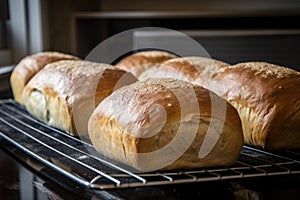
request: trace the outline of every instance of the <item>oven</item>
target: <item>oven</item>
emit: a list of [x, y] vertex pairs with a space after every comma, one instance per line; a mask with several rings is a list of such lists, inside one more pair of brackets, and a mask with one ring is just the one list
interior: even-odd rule
[[[300, 199], [300, 150], [284, 150], [270, 151], [250, 146], [244, 145], [237, 161], [232, 166], [149, 172], [145, 173], [137, 172], [103, 156], [96, 151], [87, 137], [75, 137], [55, 128], [49, 126], [35, 119], [20, 105], [13, 100], [10, 88], [9, 79], [13, 66], [0, 68], [0, 197], [11, 199], [163, 199]], [[244, 61], [267, 61], [286, 66], [300, 71], [300, 24], [296, 23], [300, 18], [299, 10], [295, 10], [277, 13], [273, 11], [265, 13], [264, 10], [240, 12], [236, 11], [204, 12], [151, 11], [143, 12], [72, 12], [69, 17], [69, 35], [63, 37], [59, 35], [62, 27], [50, 27], [56, 24], [50, 17], [46, 24], [45, 47], [52, 49], [59, 48], [63, 40], [67, 39], [70, 44], [65, 46], [65, 50], [81, 57], [85, 58], [92, 49], [107, 38], [126, 30], [144, 27], [159, 27], [179, 31], [200, 44], [212, 58], [222, 60], [232, 64]], [[136, 29], [127, 41], [133, 49], [139, 49], [146, 46], [162, 46], [172, 49], [172, 45], [164, 40], [167, 36], [175, 41], [177, 36], [161, 30], [140, 30]], [[196, 50], [188, 46], [180, 46], [181, 52], [186, 52], [186, 56], [194, 54]], [[52, 35], [56, 36], [51, 39], [46, 39]], [[44, 1], [51, 5], [51, 1]], [[57, 21], [58, 25], [64, 23]]]

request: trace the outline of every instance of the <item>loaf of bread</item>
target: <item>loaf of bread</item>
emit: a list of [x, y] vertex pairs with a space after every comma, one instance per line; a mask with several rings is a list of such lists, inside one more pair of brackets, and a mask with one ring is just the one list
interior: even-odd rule
[[65, 60], [48, 64], [48, 65], [41, 70], [28, 82], [23, 91], [23, 101], [26, 108], [33, 116], [49, 125], [68, 132], [73, 135], [87, 135], [87, 125], [88, 119], [95, 108], [105, 97], [111, 94], [114, 90], [126, 85], [131, 84], [137, 80], [133, 75], [124, 71], [109, 65], [96, 63], [85, 61], [77, 61]]
[[141, 171], [150, 171], [162, 169], [191, 168], [228, 165], [233, 164], [236, 160], [240, 152], [243, 142], [243, 137], [241, 123], [236, 109], [224, 100], [208, 90], [196, 85], [181, 80], [160, 78], [158, 79], [149, 79], [126, 86], [114, 92], [100, 103], [89, 119], [88, 128], [90, 139], [97, 150], [104, 155], [110, 158], [126, 164]]
[[34, 75], [48, 64], [54, 62], [61, 60], [79, 60], [79, 58], [74, 56], [62, 53], [56, 52], [42, 52], [32, 55], [28, 56], [24, 58], [17, 64], [12, 73], [10, 80], [12, 90], [13, 94], [15, 100], [22, 105], [23, 105], [22, 94], [22, 92], [25, 86]]
[[300, 73], [291, 69], [264, 62], [248, 62], [246, 63], [241, 63], [221, 69], [219, 73], [213, 78], [211, 84], [207, 87], [226, 99], [238, 110], [242, 123], [245, 141], [248, 144], [262, 147], [268, 149], [295, 149], [300, 148]]
[[[140, 79], [147, 77], [171, 77], [192, 82], [200, 85], [216, 93], [231, 103], [238, 111], [242, 121], [245, 143], [269, 149], [291, 149], [300, 148], [300, 73], [290, 69], [272, 64], [263, 62], [254, 62], [242, 63], [232, 66], [219, 61], [208, 60], [199, 56], [173, 59], [165, 62], [159, 67], [154, 70], [150, 69], [141, 74]], [[201, 64], [206, 60], [208, 64]]]
[[141, 73], [147, 69], [157, 65], [167, 60], [177, 57], [173, 54], [164, 51], [160, 51], [157, 50], [153, 51], [144, 51], [132, 54], [124, 58], [115, 65], [117, 67], [126, 71], [130, 72], [135, 76], [138, 78]]
[[184, 80], [193, 83], [198, 84], [202, 86], [205, 85], [218, 70], [227, 66], [229, 66], [229, 64], [221, 61], [209, 58], [203, 57], [184, 57], [180, 58], [176, 58], [165, 61], [160, 65], [155, 66], [157, 67], [150, 68], [141, 73], [138, 80], [144, 80], [148, 78], [154, 78], [152, 77], [163, 78], [175, 78], [180, 80]]

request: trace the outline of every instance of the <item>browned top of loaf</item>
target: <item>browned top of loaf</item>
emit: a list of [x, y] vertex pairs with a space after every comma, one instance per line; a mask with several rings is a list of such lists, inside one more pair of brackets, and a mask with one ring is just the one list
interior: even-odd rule
[[140, 79], [145, 79], [151, 77], [167, 77], [174, 78], [191, 82], [205, 87], [207, 82], [209, 82], [210, 78], [212, 77], [222, 68], [229, 66], [227, 63], [213, 59], [204, 57], [184, 57], [180, 58], [175, 58], [168, 60], [164, 62], [158, 67], [149, 69], [144, 72], [140, 75]]
[[75, 56], [72, 55], [59, 52], [51, 51], [44, 51], [46, 52], [41, 52], [28, 56], [28, 58], [36, 59], [44, 57], [45, 59], [52, 60], [60, 59], [71, 60], [78, 60], [79, 58]]
[[32, 55], [26, 57], [21, 60], [15, 68], [13, 73], [17, 73], [17, 74], [25, 79], [24, 82], [26, 83], [40, 70], [46, 65], [50, 63], [55, 62], [61, 60], [80, 60], [78, 57], [58, 52], [45, 51], [47, 52], [42, 52]]
[[[244, 106], [257, 111], [267, 120], [269, 121], [273, 119], [272, 113], [275, 113], [282, 118], [276, 120], [285, 120], [295, 112], [300, 109], [300, 73], [294, 70], [265, 62], [249, 62], [245, 63], [241, 63], [223, 69], [215, 80], [221, 80], [225, 91], [216, 92], [231, 102], [236, 102]], [[272, 123], [275, 125], [281, 123]]]
[[116, 83], [126, 72], [107, 64], [97, 63], [86, 61], [82, 61], [64, 60], [49, 64], [34, 76], [28, 84], [27, 89], [35, 89], [43, 91], [47, 91], [49, 95], [59, 96], [62, 98], [66, 98], [68, 103], [71, 104], [75, 101], [96, 95], [103, 95], [104, 92], [109, 93], [113, 90]]
[[215, 73], [216, 73], [222, 68], [229, 66], [229, 64], [221, 61], [210, 58], [202, 57], [183, 57], [181, 58], [177, 58], [166, 61], [162, 63], [162, 68], [166, 67], [171, 68], [177, 72], [186, 76], [192, 81], [198, 79], [200, 75], [201, 77], [205, 79], [207, 75], [211, 76]]
[[[225, 81], [224, 86], [229, 89], [231, 89], [230, 92], [225, 94], [228, 99], [231, 100], [246, 99], [256, 101], [252, 98], [258, 98], [255, 100], [260, 100], [264, 98], [273, 96], [277, 98], [281, 97], [286, 100], [286, 96], [294, 96], [300, 98], [300, 73], [294, 70], [276, 65], [264, 62], [249, 62], [245, 63], [241, 63], [227, 67], [222, 70], [219, 75], [220, 78]], [[249, 104], [256, 107], [256, 103], [252, 102], [255, 104]], [[234, 88], [240, 88], [240, 90], [234, 90]], [[249, 99], [251, 95], [251, 99]]]
[[49, 64], [46, 66], [47, 70], [54, 70], [72, 78], [72, 77], [85, 76], [90, 76], [96, 74], [105, 70], [106, 69], [118, 70], [113, 67], [113, 66], [107, 64], [97, 63], [86, 61], [74, 61], [65, 60], [57, 62], [56, 62]]
[[177, 57], [176, 56], [167, 52], [161, 51], [142, 51], [144, 52], [139, 52], [128, 56], [123, 59], [115, 65], [117, 67], [126, 71], [129, 71], [138, 66], [144, 65], [146, 64], [161, 63], [169, 59], [173, 58]]
[[[247, 62], [245, 63], [241, 63], [234, 65], [228, 67], [228, 70], [236, 70], [240, 69], [244, 70], [248, 70], [253, 72], [255, 76], [259, 76], [266, 79], [269, 78], [271, 78], [275, 80], [278, 80], [282, 78], [289, 78], [296, 75], [296, 77], [300, 73], [296, 71], [289, 68], [280, 66], [273, 64], [265, 62]], [[227, 70], [222, 70], [225, 71]]]
[[[240, 127], [238, 115], [235, 109], [223, 99], [203, 87], [192, 84], [184, 81], [168, 78], [153, 78], [126, 86], [116, 91], [101, 102], [97, 109], [97, 117], [101, 125], [101, 118], [113, 118], [110, 120], [117, 120], [120, 126], [127, 130], [129, 128], [131, 133], [135, 134], [139, 137], [145, 137], [139, 134], [147, 134], [147, 131], [140, 131], [146, 129], [152, 129], [148, 126], [158, 126], [157, 123], [165, 124], [162, 116], [166, 116], [166, 123], [170, 123], [182, 120], [185, 121], [190, 121], [195, 117], [204, 116], [211, 117], [211, 97], [213, 96], [217, 106], [227, 106], [226, 121], [232, 127]], [[223, 113], [216, 113], [212, 118], [224, 119]], [[134, 127], [139, 127], [138, 130], [133, 131]], [[161, 121], [157, 118], [162, 118]], [[194, 104], [191, 102], [197, 102]]]

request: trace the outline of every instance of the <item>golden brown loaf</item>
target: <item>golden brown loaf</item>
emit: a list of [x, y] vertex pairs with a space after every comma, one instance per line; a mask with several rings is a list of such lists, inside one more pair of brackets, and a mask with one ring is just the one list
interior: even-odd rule
[[55, 62], [61, 60], [80, 60], [77, 57], [70, 55], [57, 52], [42, 52], [32, 55], [28, 56], [22, 59], [16, 66], [12, 74], [10, 79], [12, 91], [14, 96], [14, 98], [18, 103], [23, 104], [22, 96], [22, 92], [25, 86], [33, 76], [45, 66], [49, 63]]
[[223, 69], [213, 78], [213, 82], [208, 88], [227, 99], [238, 111], [242, 121], [245, 142], [248, 144], [259, 146], [269, 149], [289, 149], [300, 148], [300, 73], [291, 69], [264, 62], [249, 62], [245, 63], [241, 63]]
[[228, 103], [223, 99], [208, 90], [196, 85], [187, 82], [174, 79], [165, 79], [149, 79], [142, 82], [138, 82], [115, 91], [101, 102], [90, 117], [88, 127], [90, 139], [97, 150], [104, 155], [142, 171], [150, 171], [160, 169], [191, 168], [212, 166], [229, 165], [235, 162], [240, 152], [243, 142], [243, 137], [240, 119], [236, 110]]
[[97, 105], [107, 96], [117, 89], [125, 85], [131, 84], [137, 80], [133, 75], [109, 65], [96, 63], [85, 61], [71, 61], [65, 60], [49, 64], [35, 75], [24, 88], [23, 95], [23, 101], [27, 110], [35, 117], [51, 126], [53, 126], [75, 135], [82, 135], [87, 134], [87, 124], [89, 116]]
[[154, 51], [144, 51], [133, 54], [126, 57], [116, 64], [115, 66], [126, 71], [131, 72], [134, 76], [139, 77], [140, 74], [147, 69], [152, 67], [165, 61], [177, 57], [173, 54], [162, 51], [158, 51], [156, 50]]

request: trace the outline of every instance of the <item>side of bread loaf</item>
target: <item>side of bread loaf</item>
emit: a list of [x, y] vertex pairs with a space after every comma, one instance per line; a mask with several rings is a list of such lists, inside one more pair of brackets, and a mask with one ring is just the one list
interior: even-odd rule
[[43, 52], [28, 56], [24, 58], [17, 64], [12, 73], [10, 80], [12, 90], [14, 98], [18, 103], [23, 104], [22, 93], [23, 90], [25, 86], [34, 75], [44, 67], [48, 64], [54, 62], [61, 60], [79, 60], [79, 58], [74, 56], [58, 52]]
[[129, 73], [106, 64], [102, 64], [85, 61], [71, 61], [65, 60], [49, 64], [37, 73], [29, 82], [25, 87], [23, 93], [23, 101], [27, 110], [35, 117], [51, 126], [53, 126], [75, 135], [82, 135], [87, 134], [87, 122], [90, 115], [94, 109], [102, 100], [116, 89], [132, 83], [136, 81], [135, 77]]
[[262, 62], [248, 62], [246, 63], [241, 63], [223, 69], [213, 79], [213, 83], [208, 88], [214, 91], [221, 96], [227, 99], [238, 111], [242, 121], [245, 143], [271, 149], [289, 149], [300, 148], [300, 73], [291, 69], [268, 63]]
[[[93, 144], [98, 151], [109, 158], [116, 160], [142, 171], [151, 171], [161, 169], [190, 168], [214, 166], [227, 165], [233, 164], [236, 160], [240, 152], [243, 142], [243, 137], [240, 119], [236, 110], [222, 98], [207, 90], [199, 86], [193, 85], [187, 82], [173, 79], [149, 79], [142, 82], [137, 82], [133, 84], [122, 88], [114, 92], [100, 103], [89, 119], [88, 129], [90, 138]], [[225, 114], [219, 111], [225, 109]], [[212, 100], [214, 103], [212, 107]]]
[[165, 61], [176, 57], [175, 55], [164, 51], [160, 51], [156, 50], [154, 51], [144, 51], [136, 53], [135, 53], [124, 58], [115, 65], [117, 67], [126, 71], [131, 72], [134, 76], [138, 77], [141, 73], [149, 68], [153, 67]]

